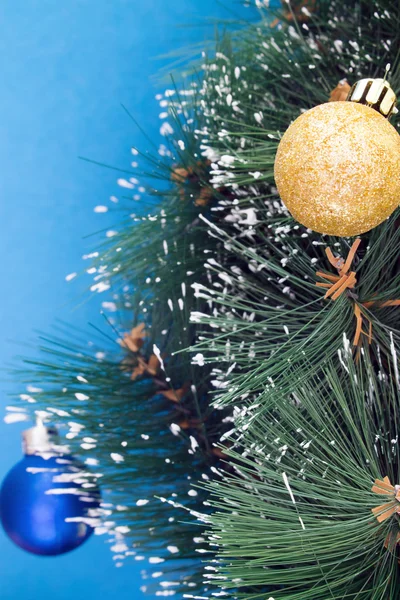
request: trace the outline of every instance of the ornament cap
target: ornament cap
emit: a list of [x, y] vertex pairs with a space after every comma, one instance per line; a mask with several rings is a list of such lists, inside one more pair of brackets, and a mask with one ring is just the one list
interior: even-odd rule
[[38, 420], [35, 426], [22, 432], [22, 442], [23, 450], [26, 455], [54, 453], [58, 438], [58, 433], [56, 427], [46, 427], [41, 420]]
[[354, 84], [351, 89], [347, 98], [348, 101], [359, 103], [371, 107], [388, 119], [394, 114], [398, 114], [398, 109], [396, 108], [397, 98], [388, 81], [384, 78], [379, 78], [375, 79], [371, 78], [365, 78]]

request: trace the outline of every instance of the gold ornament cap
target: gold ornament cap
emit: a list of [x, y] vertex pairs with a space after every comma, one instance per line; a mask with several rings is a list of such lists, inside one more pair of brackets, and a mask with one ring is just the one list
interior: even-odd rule
[[[388, 119], [393, 115], [399, 113], [396, 107], [397, 101], [397, 97], [390, 85], [386, 78], [366, 78], [359, 81], [353, 85], [348, 94], [347, 101], [363, 104], [374, 109]], [[386, 70], [388, 73], [389, 65]]]

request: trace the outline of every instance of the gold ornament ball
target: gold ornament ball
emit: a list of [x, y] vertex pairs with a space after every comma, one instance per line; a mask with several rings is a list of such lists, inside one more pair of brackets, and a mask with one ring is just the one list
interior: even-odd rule
[[400, 203], [400, 136], [388, 120], [375, 110], [365, 105], [347, 101], [340, 101], [320, 105], [304, 113], [292, 123], [281, 139], [275, 161], [275, 181], [282, 200], [293, 217], [306, 227], [321, 233], [339, 236], [355, 236], [370, 230], [385, 220]]

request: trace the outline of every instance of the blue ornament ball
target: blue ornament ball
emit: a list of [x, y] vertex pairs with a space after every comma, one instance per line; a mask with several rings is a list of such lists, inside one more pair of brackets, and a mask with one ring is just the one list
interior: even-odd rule
[[82, 487], [79, 474], [87, 469], [70, 455], [54, 455], [48, 458], [37, 454], [28, 454], [11, 469], [4, 480], [0, 492], [0, 518], [5, 531], [16, 544], [25, 550], [34, 554], [51, 556], [63, 554], [77, 548], [87, 540], [93, 532], [90, 520], [90, 510], [99, 507], [99, 493], [97, 488], [89, 487]]

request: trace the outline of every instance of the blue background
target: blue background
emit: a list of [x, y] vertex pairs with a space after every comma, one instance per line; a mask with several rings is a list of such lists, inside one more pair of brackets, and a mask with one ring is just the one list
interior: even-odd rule
[[[93, 247], [94, 241], [83, 237], [113, 222], [111, 217], [93, 213], [94, 205], [107, 204], [108, 196], [122, 192], [116, 185], [117, 173], [78, 160], [79, 154], [128, 169], [132, 158], [129, 150], [133, 144], [146, 148], [146, 142], [120, 107], [121, 102], [126, 105], [153, 139], [158, 140], [160, 110], [153, 96], [160, 90], [149, 79], [165, 62], [153, 60], [159, 55], [213, 35], [212, 25], [181, 29], [176, 26], [198, 22], [206, 16], [230, 16], [216, 0], [2, 0], [0, 8], [0, 227], [1, 336], [0, 363], [7, 365], [15, 354], [28, 352], [26, 345], [35, 339], [33, 330], [51, 331], [51, 324], [58, 317], [82, 326], [95, 320], [100, 301], [108, 298], [97, 297], [76, 308], [88, 281], [78, 279], [72, 284], [65, 284], [65, 274], [82, 269], [81, 255]], [[140, 564], [132, 562], [117, 570], [104, 538], [94, 537], [81, 549], [57, 559], [44, 559], [29, 555], [16, 547], [0, 531], [0, 600], [81, 600], [100, 596], [131, 600], [139, 596]], [[0, 479], [19, 458], [21, 424], [7, 426], [0, 422]], [[10, 402], [6, 394], [13, 389], [22, 391], [15, 381], [1, 383], [0, 414]], [[228, 5], [245, 16], [247, 10], [227, 0]]]

